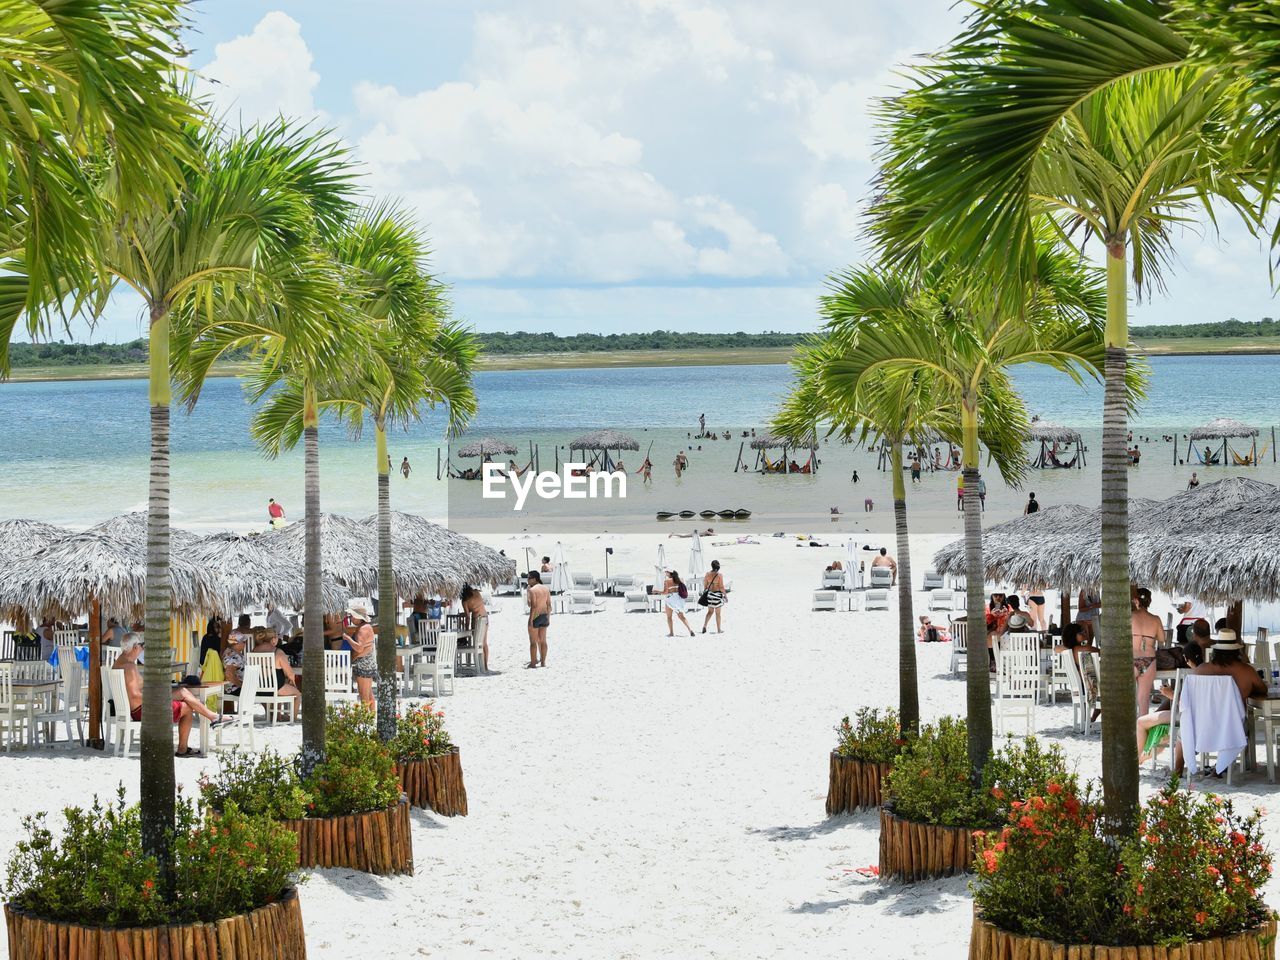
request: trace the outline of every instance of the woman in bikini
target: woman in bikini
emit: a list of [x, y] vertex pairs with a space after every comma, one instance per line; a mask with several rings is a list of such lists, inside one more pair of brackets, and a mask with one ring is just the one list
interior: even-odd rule
[[718, 560], [712, 560], [711, 569], [704, 576], [705, 603], [707, 610], [702, 630], [703, 634], [707, 633], [707, 628], [714, 613], [717, 634], [723, 633], [721, 612], [725, 599], [725, 587]]
[[1160, 619], [1149, 611], [1152, 598], [1150, 589], [1140, 587], [1135, 593], [1131, 621], [1133, 641], [1133, 662], [1137, 688], [1137, 704], [1140, 717], [1150, 711], [1152, 694], [1156, 675], [1156, 649], [1164, 635], [1164, 626]]
[[1045, 613], [1046, 598], [1044, 594], [1045, 588], [1043, 584], [1024, 584], [1019, 591], [1026, 595], [1027, 609], [1032, 621], [1032, 630], [1039, 632], [1048, 632], [1048, 623]]

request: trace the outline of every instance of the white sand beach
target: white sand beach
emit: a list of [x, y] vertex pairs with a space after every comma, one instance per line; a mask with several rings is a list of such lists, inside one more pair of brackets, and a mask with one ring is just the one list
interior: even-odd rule
[[[313, 870], [301, 893], [310, 955], [314, 958], [658, 958], [846, 957], [871, 949], [878, 959], [965, 956], [971, 903], [964, 878], [909, 886], [885, 885], [855, 872], [877, 860], [878, 826], [874, 813], [828, 819], [823, 810], [833, 726], [856, 707], [897, 702], [895, 612], [810, 613], [809, 600], [824, 565], [844, 552], [795, 546], [796, 540], [761, 537], [758, 545], [713, 546], [714, 536], [703, 541], [706, 560], [719, 559], [733, 588], [722, 635], [668, 638], [659, 614], [622, 614], [622, 599], [608, 599], [601, 614], [553, 618], [548, 669], [529, 671], [520, 599], [500, 597], [491, 632], [493, 676], [459, 678], [455, 695], [440, 700], [463, 758], [471, 815], [450, 820], [414, 811], [415, 877], [382, 879], [344, 870]], [[0, 757], [0, 851], [8, 851], [19, 835], [19, 816], [110, 793], [120, 780], [136, 799], [138, 763], [62, 748]], [[649, 535], [583, 536], [563, 540], [572, 567], [602, 575], [604, 546], [614, 546], [610, 572], [651, 575], [657, 544], [664, 542], [670, 564], [686, 568], [690, 541]], [[964, 682], [947, 676], [949, 644], [917, 645], [924, 717], [964, 711]], [[1071, 733], [1071, 706], [1066, 701], [1037, 713], [1040, 734], [1062, 744], [1086, 776], [1100, 772], [1099, 740]], [[1274, 789], [1259, 772], [1229, 791], [1247, 805], [1263, 804]], [[209, 760], [178, 760], [179, 779], [190, 789]], [[524, 546], [549, 553], [551, 541], [491, 540], [517, 557]], [[297, 747], [297, 726], [266, 733], [281, 750]], [[916, 542], [917, 581], [940, 537]], [[1280, 815], [1269, 815], [1268, 833], [1280, 831]], [[1145, 790], [1160, 781], [1144, 769]]]

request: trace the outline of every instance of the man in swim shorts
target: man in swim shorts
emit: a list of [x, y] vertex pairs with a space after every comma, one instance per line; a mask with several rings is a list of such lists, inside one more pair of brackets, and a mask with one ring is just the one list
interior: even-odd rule
[[530, 661], [526, 668], [545, 667], [547, 652], [547, 630], [549, 626], [551, 614], [551, 596], [548, 587], [543, 584], [540, 574], [536, 571], [530, 571], [527, 576], [529, 612], [528, 629], [530, 645]]
[[[178, 743], [175, 755], [179, 757], [200, 757], [200, 752], [189, 747], [188, 742], [193, 723], [193, 714], [199, 714], [211, 722], [211, 726], [216, 727], [232, 721], [233, 717], [217, 715], [187, 689], [176, 686], [171, 695], [172, 721], [178, 725]], [[144, 649], [144, 637], [137, 633], [128, 633], [122, 640], [119, 654], [112, 668], [124, 672], [130, 719], [136, 722], [142, 719], [143, 691], [143, 679], [138, 666], [138, 660]], [[117, 716], [122, 712], [123, 705], [116, 704]]]

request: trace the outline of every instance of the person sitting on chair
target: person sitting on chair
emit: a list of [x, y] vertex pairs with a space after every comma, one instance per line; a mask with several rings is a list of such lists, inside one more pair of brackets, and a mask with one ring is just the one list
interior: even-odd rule
[[[200, 756], [200, 751], [190, 749], [188, 742], [193, 722], [193, 714], [198, 714], [210, 721], [211, 726], [219, 726], [232, 721], [231, 716], [219, 717], [185, 687], [175, 687], [171, 695], [172, 720], [178, 725], [178, 745], [174, 756], [181, 757]], [[121, 642], [121, 650], [112, 669], [122, 671], [124, 675], [130, 719], [137, 722], [142, 720], [143, 690], [143, 678], [138, 666], [138, 659], [144, 650], [145, 638], [138, 633], [128, 633]]]

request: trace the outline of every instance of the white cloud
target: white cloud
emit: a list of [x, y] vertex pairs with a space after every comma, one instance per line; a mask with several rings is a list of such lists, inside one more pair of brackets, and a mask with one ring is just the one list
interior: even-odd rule
[[320, 75], [312, 69], [313, 57], [302, 35], [300, 24], [283, 12], [273, 11], [265, 15], [250, 33], [216, 45], [213, 61], [197, 71], [197, 92], [212, 97], [217, 111], [241, 116], [247, 122], [273, 118], [280, 114], [308, 120], [318, 114], [312, 97]]

